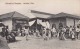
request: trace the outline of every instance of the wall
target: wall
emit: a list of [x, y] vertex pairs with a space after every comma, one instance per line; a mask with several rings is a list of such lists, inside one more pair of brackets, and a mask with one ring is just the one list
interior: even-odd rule
[[68, 27], [73, 26], [74, 26], [74, 19], [70, 18], [66, 18], [66, 24]]
[[[61, 21], [64, 27], [66, 26], [70, 26], [68, 27], [73, 26], [74, 26], [74, 19], [70, 18], [56, 18], [54, 19], [50, 19], [49, 21], [51, 28], [52, 26], [52, 24], [56, 24], [56, 28], [60, 27], [59, 26], [59, 24]], [[75, 28], [77, 25], [79, 20], [77, 19], [75, 19]]]
[[56, 24], [56, 26], [57, 28], [59, 23], [58, 20], [54, 19], [50, 19], [49, 21], [50, 25], [50, 28], [52, 28], [52, 24]]
[[79, 20], [77, 19], [75, 19], [75, 26], [77, 27]]
[[10, 19], [5, 19], [1, 21], [5, 24], [4, 25], [8, 26], [9, 30], [12, 30], [12, 20]]
[[57, 29], [59, 28], [59, 23], [61, 22], [63, 25], [63, 27], [66, 26], [66, 19], [64, 18], [57, 18], [53, 19], [50, 19], [49, 22], [52, 29], [52, 24], [55, 24]]

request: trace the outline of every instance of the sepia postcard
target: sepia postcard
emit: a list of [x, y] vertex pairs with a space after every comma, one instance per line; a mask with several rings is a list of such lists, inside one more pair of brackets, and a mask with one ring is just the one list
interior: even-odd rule
[[80, 0], [0, 0], [0, 49], [80, 49]]

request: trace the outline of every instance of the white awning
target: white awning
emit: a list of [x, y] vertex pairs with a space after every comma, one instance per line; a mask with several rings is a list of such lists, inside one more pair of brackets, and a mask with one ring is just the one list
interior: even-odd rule
[[31, 21], [29, 22], [29, 26], [32, 26], [36, 20]]
[[50, 28], [50, 25], [48, 21], [44, 22], [42, 22], [42, 20], [37, 19], [37, 24], [40, 24], [46, 28]]
[[[37, 19], [37, 24], [41, 24], [42, 26], [46, 28], [50, 28], [50, 25], [48, 21], [44, 22], [41, 21], [43, 20]], [[33, 25], [36, 20], [29, 22], [30, 27], [32, 25]]]

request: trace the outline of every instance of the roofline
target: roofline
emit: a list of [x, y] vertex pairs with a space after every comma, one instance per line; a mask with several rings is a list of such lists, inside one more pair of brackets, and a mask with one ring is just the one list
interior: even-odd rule
[[14, 15], [16, 11], [13, 11], [13, 13], [11, 17], [12, 18], [13, 18], [13, 14]]
[[[0, 14], [0, 16], [11, 13], [12, 12], [8, 12], [6, 13]], [[15, 12], [14, 10], [13, 12]]]
[[[5, 13], [0, 15], [1, 16], [6, 14], [13, 13], [11, 16], [12, 17], [6, 17], [8, 18], [12, 18], [10, 19], [15, 18], [13, 16], [16, 12], [28, 18], [25, 19], [29, 19], [30, 18], [16, 11], [12, 11], [12, 12]], [[5, 19], [7, 18], [2, 18]]]
[[16, 12], [28, 18], [29, 20], [29, 17], [22, 14], [16, 11], [14, 11], [14, 15], [15, 13]]
[[[50, 19], [53, 18], [63, 18], [61, 17], [71, 18], [80, 19], [80, 16], [75, 15], [67, 13], [61, 12], [55, 15], [56, 16], [51, 16]], [[65, 16], [57, 17], [55, 17], [59, 14], [62, 13], [70, 15], [70, 16], [66, 16], [68, 15]], [[76, 17], [69, 17], [71, 16], [75, 16]]]
[[34, 17], [36, 18], [32, 18], [28, 20], [31, 21], [38, 19], [42, 20], [45, 19], [43, 20], [48, 20], [50, 19], [46, 18]]
[[33, 10], [31, 10], [32, 13], [36, 13], [48, 15], [55, 15], [53, 14], [52, 14], [44, 12]]
[[64, 17], [56, 17], [52, 18], [54, 17], [50, 18], [49, 17], [49, 21], [51, 19], [63, 18], [71, 18], [80, 20], [80, 18], [78, 18], [66, 16]]

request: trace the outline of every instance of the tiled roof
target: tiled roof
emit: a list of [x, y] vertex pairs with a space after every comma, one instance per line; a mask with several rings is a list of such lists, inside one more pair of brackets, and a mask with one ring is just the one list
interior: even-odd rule
[[[36, 11], [36, 10], [31, 10], [31, 13], [37, 17], [31, 18], [30, 21], [35, 20], [35, 19], [45, 19], [46, 20], [50, 18], [50, 16], [53, 16], [54, 14], [46, 13], [46, 12]], [[36, 15], [36, 14], [43, 14], [43, 15]], [[33, 14], [33, 13], [36, 13], [36, 14]], [[45, 16], [44, 16], [45, 15]], [[47, 15], [47, 16], [46, 16]]]
[[54, 15], [56, 16], [52, 16], [49, 18], [57, 18], [64, 17], [68, 17], [80, 19], [80, 16], [78, 16], [66, 13], [61, 12], [61, 13]]
[[19, 19], [23, 18], [27, 18], [26, 19], [30, 17], [28, 17], [23, 15], [15, 11], [13, 12], [12, 12], [0, 15], [0, 19], [9, 18], [19, 18], [17, 19], [21, 18]]

